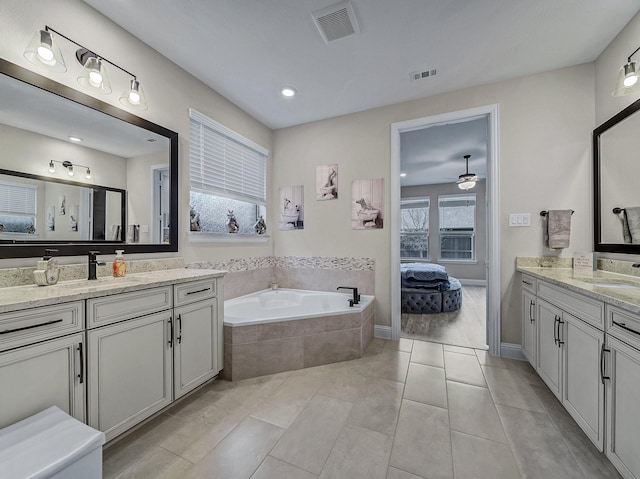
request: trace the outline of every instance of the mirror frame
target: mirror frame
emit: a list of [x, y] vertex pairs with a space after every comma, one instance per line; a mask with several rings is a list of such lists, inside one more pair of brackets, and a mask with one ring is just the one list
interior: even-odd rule
[[638, 99], [598, 127], [593, 130], [593, 152], [594, 196], [593, 210], [594, 218], [594, 251], [599, 252], [605, 252], [635, 254], [640, 254], [640, 244], [628, 244], [602, 243], [601, 224], [601, 185], [600, 176], [602, 169], [601, 163], [600, 138], [602, 134], [619, 123], [640, 110], [640, 99]]
[[125, 253], [155, 253], [178, 252], [178, 226], [179, 222], [178, 205], [178, 133], [134, 115], [126, 111], [90, 96], [0, 58], [0, 73], [36, 87], [66, 99], [165, 137], [170, 140], [170, 179], [171, 177], [169, 243], [151, 244], [128, 243], [120, 241], [73, 241], [49, 243], [44, 242], [32, 243], [0, 244], [0, 259], [35, 257], [42, 256], [46, 247], [58, 249], [57, 256], [67, 256], [86, 255], [90, 251], [97, 251], [101, 254], [114, 254], [115, 249], [125, 249]]

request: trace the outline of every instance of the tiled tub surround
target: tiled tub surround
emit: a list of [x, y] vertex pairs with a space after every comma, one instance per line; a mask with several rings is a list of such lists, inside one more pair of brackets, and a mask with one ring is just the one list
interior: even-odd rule
[[224, 330], [224, 362], [223, 377], [232, 380], [238, 380], [354, 359], [362, 357], [373, 336], [375, 320], [375, 303], [373, 299], [361, 309], [350, 312], [310, 318], [268, 322], [260, 324], [230, 326], [225, 323]]
[[272, 283], [277, 283], [280, 288], [299, 289], [334, 292], [337, 286], [355, 286], [363, 294], [375, 295], [375, 260], [368, 258], [304, 257], [271, 257], [255, 257], [204, 262], [187, 263], [187, 268], [204, 269], [219, 269], [229, 271], [225, 277], [225, 300], [243, 296], [270, 287]]

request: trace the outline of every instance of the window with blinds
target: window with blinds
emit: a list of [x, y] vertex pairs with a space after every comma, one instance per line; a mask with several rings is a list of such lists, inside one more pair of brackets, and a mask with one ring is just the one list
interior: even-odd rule
[[254, 225], [260, 216], [266, 217], [266, 159], [269, 153], [266, 149], [197, 111], [190, 108], [190, 174], [191, 230], [218, 233], [228, 233], [227, 224], [231, 211], [239, 227], [238, 234], [255, 234]]
[[439, 196], [438, 201], [440, 236], [440, 259], [447, 260], [475, 260], [475, 234], [476, 194], [467, 194], [465, 195], [453, 195]]
[[34, 234], [36, 230], [36, 221], [37, 187], [34, 185], [30, 185], [7, 182], [0, 182], [0, 234], [5, 233]]

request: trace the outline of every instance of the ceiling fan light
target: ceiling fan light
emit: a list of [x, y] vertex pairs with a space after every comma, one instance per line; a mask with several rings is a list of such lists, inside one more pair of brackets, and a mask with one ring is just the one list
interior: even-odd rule
[[67, 71], [66, 65], [62, 56], [60, 49], [54, 39], [52, 33], [46, 30], [38, 30], [34, 35], [32, 39], [24, 53], [24, 57], [31, 63], [38, 66], [46, 68], [50, 71], [63, 72]]
[[473, 188], [478, 180], [477, 176], [473, 173], [469, 173], [469, 159], [471, 155], [464, 155], [463, 157], [466, 162], [466, 173], [459, 175], [459, 178], [457, 182], [459, 188], [463, 190], [468, 190]]

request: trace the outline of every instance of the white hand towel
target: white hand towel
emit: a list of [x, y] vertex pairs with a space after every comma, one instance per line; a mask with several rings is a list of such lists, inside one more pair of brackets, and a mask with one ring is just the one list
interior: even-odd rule
[[547, 221], [548, 245], [550, 249], [560, 249], [568, 247], [570, 242], [570, 234], [572, 210], [548, 210]]

